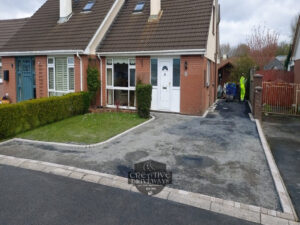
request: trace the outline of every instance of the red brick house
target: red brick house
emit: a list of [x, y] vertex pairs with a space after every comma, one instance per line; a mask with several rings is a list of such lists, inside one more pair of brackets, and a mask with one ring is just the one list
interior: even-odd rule
[[122, 0], [109, 1], [105, 0], [48, 0], [24, 25], [15, 35], [0, 48], [0, 55], [2, 59], [2, 70], [9, 74], [9, 79], [3, 82], [4, 92], [9, 94], [10, 99], [14, 102], [35, 98], [60, 95], [68, 93], [87, 90], [86, 75], [87, 66], [91, 63], [99, 67], [102, 86], [97, 101], [97, 106], [110, 107], [135, 108], [135, 86], [138, 81], [153, 84], [153, 93], [152, 110], [175, 112], [186, 114], [202, 114], [215, 101], [217, 85], [218, 36], [219, 12], [219, 6], [217, 0]]
[[295, 34], [293, 44], [292, 59], [294, 62], [294, 76], [295, 74], [294, 81], [295, 83], [299, 83], [300, 85], [300, 15], [299, 17]]
[[[11, 20], [0, 20], [0, 50], [15, 34], [25, 23], [27, 19], [13, 19]], [[4, 88], [3, 81], [4, 77], [3, 76], [2, 63], [2, 59], [0, 56], [0, 100], [4, 95]]]

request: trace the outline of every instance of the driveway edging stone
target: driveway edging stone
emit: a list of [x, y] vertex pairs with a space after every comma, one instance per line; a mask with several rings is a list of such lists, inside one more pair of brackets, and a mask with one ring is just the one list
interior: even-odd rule
[[266, 138], [263, 131], [260, 121], [256, 119], [255, 121], [259, 135], [264, 151], [269, 167], [277, 192], [279, 196], [280, 202], [284, 213], [288, 214], [293, 215], [295, 221], [299, 221], [299, 218], [298, 218], [295, 210], [293, 205], [286, 187], [281, 176], [270, 148]]

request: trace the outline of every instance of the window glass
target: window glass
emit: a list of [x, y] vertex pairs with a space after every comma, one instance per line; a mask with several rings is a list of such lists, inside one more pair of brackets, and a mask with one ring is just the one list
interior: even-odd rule
[[135, 83], [136, 85], [135, 76], [135, 71], [137, 70], [133, 69], [130, 69], [130, 85], [131, 87], [135, 87], [136, 86]]
[[48, 68], [49, 83], [49, 90], [53, 90], [54, 88], [54, 68]]
[[107, 104], [109, 105], [113, 105], [114, 104], [113, 99], [113, 90], [107, 90]]
[[107, 71], [107, 86], [112, 86], [112, 68], [108, 68]]
[[210, 85], [210, 78], [211, 68], [211, 64], [209, 60], [207, 62], [207, 68], [206, 73], [207, 71], [206, 78], [206, 86], [209, 87]]
[[69, 71], [69, 90], [75, 90], [75, 85], [74, 72], [74, 68], [71, 68], [70, 66]]
[[48, 80], [49, 96], [60, 96], [74, 91], [75, 89], [75, 78], [74, 61], [74, 57], [52, 57], [48, 58]]
[[135, 12], [139, 12], [143, 10], [144, 8], [145, 3], [143, 2], [138, 2], [140, 3], [136, 3], [138, 4], [136, 5], [134, 10]]
[[117, 105], [122, 106], [126, 106], [127, 108], [128, 104], [128, 91], [126, 90], [115, 90], [114, 93], [114, 104]]
[[90, 11], [94, 5], [96, 3], [93, 1], [89, 1], [85, 6], [83, 9], [83, 11]]
[[157, 75], [158, 73], [157, 68], [157, 64], [158, 60], [156, 59], [151, 59], [151, 83], [153, 86], [157, 86]]
[[130, 91], [130, 107], [136, 107], [136, 100], [135, 95], [135, 91]]
[[48, 58], [48, 64], [49, 64], [53, 65], [54, 63], [54, 59], [52, 58]]
[[68, 60], [68, 64], [74, 65], [74, 57], [69, 57]]
[[112, 59], [107, 59], [107, 65], [112, 65]]
[[173, 59], [173, 86], [176, 87], [180, 87], [180, 59]]
[[107, 66], [106, 72], [107, 92], [107, 105], [111, 106], [128, 107], [135, 107], [136, 105], [135, 95], [136, 75], [136, 63], [135, 59], [132, 59], [124, 57], [117, 57], [119, 58], [108, 59], [106, 60]]
[[134, 66], [136, 64], [135, 59], [130, 59], [129, 62], [130, 62], [130, 66]]
[[117, 87], [128, 87], [128, 64], [123, 63], [123, 64], [116, 63], [118, 64], [114, 64], [114, 86]]

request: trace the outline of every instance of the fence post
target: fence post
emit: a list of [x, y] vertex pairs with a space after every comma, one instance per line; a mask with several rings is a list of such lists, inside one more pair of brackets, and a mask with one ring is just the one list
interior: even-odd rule
[[249, 100], [251, 104], [252, 108], [252, 110], [251, 108], [252, 112], [253, 114], [254, 100], [254, 86], [253, 82], [256, 69], [254, 68], [253, 67], [250, 71], [250, 86], [249, 93], [250, 91], [249, 96]]
[[252, 104], [253, 110], [254, 118], [257, 119], [261, 120], [262, 118], [262, 89], [263, 91], [262, 84], [262, 80], [263, 76], [259, 74], [255, 74], [253, 77], [253, 87], [252, 85], [253, 91], [253, 106]]

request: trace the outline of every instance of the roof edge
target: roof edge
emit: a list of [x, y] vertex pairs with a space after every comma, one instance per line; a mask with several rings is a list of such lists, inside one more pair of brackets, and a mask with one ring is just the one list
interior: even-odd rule
[[299, 42], [298, 38], [300, 31], [299, 33], [300, 27], [300, 14], [298, 20], [296, 30], [294, 36], [295, 34], [292, 46], [292, 58], [294, 58], [295, 53], [296, 49], [296, 45], [300, 43], [297, 42]]
[[58, 55], [75, 54], [82, 54], [85, 52], [82, 50], [48, 50], [44, 51], [32, 51], [14, 52], [0, 52], [0, 56], [27, 56], [44, 55]]
[[[126, 0], [115, 0], [115, 1], [107, 14], [90, 41], [87, 46], [85, 50], [86, 55], [87, 54], [91, 54], [89, 53], [95, 54], [96, 50], [98, 46], [101, 42], [103, 38], [112, 25], [114, 21], [122, 7], [125, 1]], [[91, 47], [94, 45], [95, 45], [95, 47]]]
[[107, 56], [140, 56], [151, 55], [149, 56], [158, 55], [205, 55], [206, 53], [206, 49], [183, 49], [181, 50], [166, 50], [148, 51], [136, 51], [118, 52], [97, 52], [98, 55]]

